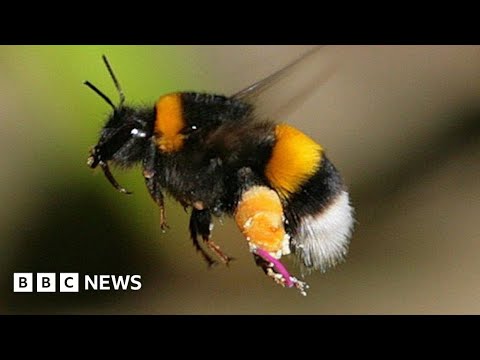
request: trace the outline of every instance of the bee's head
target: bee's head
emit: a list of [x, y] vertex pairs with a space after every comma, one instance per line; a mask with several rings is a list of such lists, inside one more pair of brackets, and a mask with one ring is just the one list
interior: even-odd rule
[[153, 131], [152, 127], [154, 115], [152, 110], [132, 108], [124, 105], [125, 97], [107, 59], [103, 55], [103, 59], [119, 93], [120, 99], [119, 105], [115, 106], [111, 100], [102, 92], [87, 80], [85, 84], [106, 101], [111, 106], [113, 110], [101, 132], [99, 141], [91, 150], [87, 161], [88, 167], [95, 168], [100, 165], [110, 183], [118, 190], [124, 193], [130, 193], [117, 183], [109, 169], [108, 162], [111, 161], [115, 164], [125, 167], [131, 166], [143, 159], [149, 139], [152, 135]]

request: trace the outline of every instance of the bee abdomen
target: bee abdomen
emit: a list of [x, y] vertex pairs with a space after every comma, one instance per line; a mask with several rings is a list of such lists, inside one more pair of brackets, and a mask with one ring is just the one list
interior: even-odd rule
[[286, 200], [284, 207], [285, 214], [288, 221], [288, 231], [292, 238], [291, 243], [292, 251], [296, 253], [303, 265], [309, 269], [319, 269], [324, 271], [342, 261], [347, 252], [354, 222], [353, 209], [350, 204], [349, 195], [339, 173], [327, 157], [323, 156], [318, 170], [300, 189]]
[[299, 219], [293, 236], [291, 242], [292, 251], [296, 253], [302, 263], [307, 269], [311, 269], [324, 271], [342, 261], [347, 254], [354, 223], [353, 210], [349, 200], [349, 194], [345, 191], [341, 191], [321, 210], [316, 213], [306, 214]]
[[300, 131], [287, 125], [277, 125], [276, 130], [276, 141], [272, 151], [272, 155], [266, 167], [265, 174], [271, 185], [281, 195], [286, 221], [286, 230], [291, 236], [291, 247], [306, 268], [325, 270], [341, 261], [346, 255], [354, 223], [353, 212], [350, 202], [348, 193], [340, 175], [334, 166], [325, 155], [322, 147]]

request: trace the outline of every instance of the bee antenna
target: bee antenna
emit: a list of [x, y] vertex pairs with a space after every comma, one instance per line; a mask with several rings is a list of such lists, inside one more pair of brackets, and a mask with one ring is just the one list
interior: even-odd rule
[[95, 86], [91, 83], [89, 81], [85, 81], [84, 84], [85, 85], [89, 87], [91, 89], [101, 97], [112, 107], [114, 111], [117, 111], [117, 109], [113, 103], [108, 96], [107, 96], [102, 92]]
[[102, 55], [102, 58], [112, 79], [119, 94], [120, 99], [119, 108], [120, 106], [121, 108], [125, 101], [125, 96], [117, 79], [107, 58], [105, 55]]

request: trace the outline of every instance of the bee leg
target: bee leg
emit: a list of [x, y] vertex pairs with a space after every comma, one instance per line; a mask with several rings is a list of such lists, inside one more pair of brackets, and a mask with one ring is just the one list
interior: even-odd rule
[[160, 212], [160, 227], [163, 231], [169, 228], [166, 222], [165, 209], [164, 202], [164, 198], [163, 194], [161, 190], [160, 184], [156, 176], [156, 172], [155, 168], [156, 164], [156, 156], [157, 152], [156, 145], [153, 138], [152, 138], [145, 158], [143, 164], [144, 169], [143, 171], [143, 175], [145, 179], [146, 185], [150, 195], [155, 202], [159, 208]]
[[160, 214], [160, 227], [163, 231], [169, 228], [168, 224], [166, 222], [164, 202], [164, 197], [159, 185], [158, 181], [153, 177], [149, 178], [145, 177], [146, 186], [152, 198], [155, 202], [159, 208]]
[[235, 260], [236, 259], [227, 255], [221, 250], [220, 246], [210, 239], [206, 240], [205, 241], [205, 237], [204, 240], [209, 248], [217, 255], [224, 264], [228, 266], [231, 261]]
[[275, 271], [272, 263], [266, 260], [260, 256], [256, 254], [253, 254], [256, 265], [260, 267], [266, 275], [273, 279], [276, 283], [284, 287], [286, 286], [285, 281], [285, 280], [282, 275], [276, 272]]
[[224, 264], [228, 265], [233, 259], [224, 253], [221, 249], [210, 237], [213, 226], [211, 214], [209, 210], [199, 210], [194, 208], [192, 211], [191, 220], [195, 222], [199, 233], [202, 237], [203, 240], [210, 250], [215, 253], [218, 257]]
[[256, 265], [260, 267], [264, 272], [268, 276], [274, 280], [275, 282], [283, 287], [294, 287], [300, 291], [301, 295], [306, 296], [309, 285], [306, 283], [301, 281], [294, 277], [292, 277], [281, 263], [281, 262], [268, 255], [264, 252], [259, 252], [259, 254], [254, 253], [254, 258]]
[[199, 226], [198, 215], [196, 215], [195, 210], [193, 210], [190, 219], [189, 228], [194, 247], [202, 256], [207, 263], [209, 267], [215, 266], [217, 262], [214, 260], [212, 258], [201, 246], [198, 240], [198, 237], [201, 233], [201, 227]]

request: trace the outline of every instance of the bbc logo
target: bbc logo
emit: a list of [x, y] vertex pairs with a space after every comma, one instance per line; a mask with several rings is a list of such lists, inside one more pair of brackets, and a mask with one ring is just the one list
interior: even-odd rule
[[[34, 278], [33, 273], [14, 273], [13, 280], [13, 292], [34, 292]], [[56, 292], [57, 290], [56, 273], [36, 273], [36, 292]], [[58, 283], [60, 292], [79, 292], [79, 273], [60, 273], [59, 276]]]

